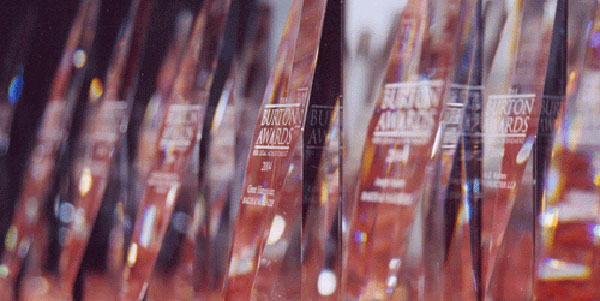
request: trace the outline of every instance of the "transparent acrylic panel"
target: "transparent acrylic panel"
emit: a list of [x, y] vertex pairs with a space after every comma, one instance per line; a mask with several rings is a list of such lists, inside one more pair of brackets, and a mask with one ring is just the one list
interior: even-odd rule
[[[54, 76], [48, 96], [48, 100], [36, 139], [34, 148], [29, 159], [10, 227], [7, 232], [0, 267], [3, 271], [0, 285], [6, 299], [10, 299], [16, 289], [15, 282], [31, 246], [35, 245], [40, 252], [38, 258], [44, 256], [45, 214], [46, 200], [53, 181], [56, 163], [64, 152], [66, 147], [65, 143], [69, 132], [75, 104], [83, 83], [83, 77], [87, 66], [84, 61], [77, 60], [75, 53], [85, 55], [89, 53], [96, 30], [96, 24], [99, 7], [99, 1], [92, 0], [81, 2], [70, 30], [61, 60]], [[58, 286], [55, 278], [53, 285]]]
[[246, 295], [256, 299], [279, 298], [296, 300], [301, 298], [300, 267], [301, 253], [303, 184], [305, 163], [309, 161], [304, 155], [303, 147], [308, 145], [301, 133], [309, 131], [307, 121], [312, 104], [324, 104], [328, 101], [334, 101], [335, 97], [316, 97], [311, 92], [318, 89], [316, 70], [322, 63], [317, 56], [327, 1], [310, 1], [293, 1], [279, 49], [276, 64], [272, 71], [253, 140], [253, 146], [248, 161], [246, 177], [234, 234], [225, 298], [241, 298]]
[[[481, 229], [482, 271], [481, 286], [485, 295], [488, 288], [493, 285], [491, 278], [497, 263], [498, 253], [502, 243], [512, 210], [518, 195], [524, 171], [531, 154], [537, 130], [554, 24], [557, 7], [556, 1], [508, 1], [501, 4], [491, 2], [490, 14], [494, 9], [503, 10], [503, 25], [498, 27], [497, 46], [486, 77], [482, 119], [483, 129], [483, 158], [481, 186], [483, 193], [483, 200], [481, 206]], [[529, 196], [522, 201], [531, 202], [532, 192]], [[484, 43], [491, 43], [486, 35]], [[527, 229], [531, 234], [532, 230], [529, 225]]]

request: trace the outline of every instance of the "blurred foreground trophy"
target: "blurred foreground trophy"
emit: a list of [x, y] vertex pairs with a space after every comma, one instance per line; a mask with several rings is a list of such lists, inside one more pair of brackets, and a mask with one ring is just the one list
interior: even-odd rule
[[[24, 79], [25, 66], [28, 59], [33, 38], [37, 17], [37, 12], [32, 6], [26, 6], [24, 10], [16, 16], [18, 21], [12, 26], [7, 27], [4, 36], [7, 42], [1, 47], [0, 62], [2, 68], [0, 72], [0, 94], [0, 206], [8, 209], [11, 203], [10, 192], [12, 184], [16, 182], [11, 169], [14, 164], [10, 163], [9, 150], [11, 133], [11, 129], [16, 110], [17, 105], [23, 97]], [[4, 209], [0, 214], [0, 233], [5, 233], [10, 224], [10, 210]]]
[[[166, 237], [162, 243], [160, 252], [168, 254], [166, 260], [161, 260], [161, 255], [158, 255], [153, 277], [149, 287], [148, 300], [161, 300], [168, 296], [172, 298], [190, 299], [191, 295], [191, 264], [189, 257], [185, 255], [194, 252], [194, 240], [187, 231], [190, 227], [186, 227], [187, 218], [186, 214], [192, 211], [197, 201], [197, 169], [190, 168], [195, 163], [194, 156], [197, 152], [196, 146], [181, 184], [181, 190], [176, 200], [174, 212], [175, 218], [171, 219], [169, 228], [166, 233]], [[189, 38], [193, 20], [193, 16], [191, 12], [184, 10], [177, 14], [170, 42], [164, 54], [162, 63], [158, 69], [153, 93], [147, 106], [138, 136], [138, 155], [135, 160], [135, 176], [133, 191], [135, 201], [143, 197], [146, 180], [151, 168], [158, 145], [162, 116], [168, 108], [168, 98], [179, 69], [182, 56]], [[125, 214], [128, 215], [137, 210], [138, 203], [134, 201], [126, 205]], [[177, 258], [173, 253], [181, 249], [181, 255]], [[183, 236], [179, 245], [175, 242], [179, 236]], [[121, 230], [115, 234], [115, 238], [122, 234]], [[176, 258], [176, 264], [172, 264], [172, 257]], [[171, 289], [174, 285], [178, 285], [178, 290]], [[125, 224], [123, 220], [118, 222]], [[116, 226], [113, 231], [117, 231]], [[174, 229], [170, 226], [175, 225]], [[115, 245], [119, 244], [115, 241]]]
[[164, 99], [164, 109], [160, 109], [159, 135], [157, 136], [155, 153], [151, 155], [151, 159], [142, 199], [139, 206], [132, 237], [127, 256], [127, 264], [123, 271], [120, 298], [126, 300], [138, 300], [144, 298], [162, 242], [174, 209], [175, 201], [180, 192], [188, 164], [198, 139], [198, 133], [204, 121], [204, 113], [212, 84], [221, 37], [229, 9], [230, 1], [210, 0], [204, 3], [202, 10], [195, 21], [190, 38], [185, 50], [171, 91]]
[[[202, 300], [221, 300], [223, 287], [227, 272], [231, 242], [239, 197], [236, 193], [241, 188], [236, 180], [242, 178], [245, 172], [245, 164], [249, 153], [253, 127], [256, 121], [268, 75], [264, 66], [265, 61], [263, 55], [266, 48], [267, 34], [270, 29], [270, 6], [263, 4], [257, 4], [244, 16], [248, 18], [243, 41], [237, 45], [237, 51], [233, 57], [228, 77], [225, 82], [220, 98], [212, 116], [208, 145], [204, 147], [207, 151], [199, 154], [200, 158], [205, 157], [200, 166], [201, 198], [195, 211], [193, 221], [195, 229], [196, 248], [194, 266], [194, 298]], [[203, 143], [208, 138], [203, 137]]]
[[[72, 205], [72, 220], [66, 226], [59, 264], [59, 274], [61, 289], [69, 294], [74, 284], [94, 225], [104, 197], [114, 159], [120, 154], [119, 143], [124, 141], [137, 83], [138, 69], [150, 12], [151, 1], [143, 0], [133, 0], [128, 15], [114, 44], [113, 56], [105, 76], [105, 84], [97, 77], [92, 80], [81, 137], [74, 150], [73, 166], [70, 173], [72, 180], [68, 182], [75, 187], [72, 203], [63, 203], [60, 207]], [[105, 280], [118, 278], [120, 266], [113, 266], [116, 270], [111, 271], [112, 277]], [[118, 283], [112, 282], [112, 287], [118, 287]]]
[[[46, 199], [53, 181], [55, 163], [66, 148], [65, 142], [69, 132], [74, 108], [83, 83], [83, 79], [87, 65], [85, 58], [89, 54], [96, 31], [96, 23], [99, 10], [99, 0], [82, 0], [66, 42], [65, 48], [49, 92], [48, 100], [42, 121], [37, 135], [37, 139], [26, 169], [17, 206], [5, 239], [5, 246], [0, 265], [0, 287], [1, 299], [10, 300], [14, 297], [15, 282], [22, 266], [23, 261], [28, 254], [31, 245], [36, 241], [44, 241], [45, 229], [44, 225], [45, 217]], [[51, 284], [57, 286], [56, 279]], [[39, 244], [40, 251], [45, 247]]]

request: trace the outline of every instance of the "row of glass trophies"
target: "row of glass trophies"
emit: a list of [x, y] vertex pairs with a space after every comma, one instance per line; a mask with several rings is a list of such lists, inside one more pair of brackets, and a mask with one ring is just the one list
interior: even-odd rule
[[[42, 2], [6, 4], [4, 9], [0, 105], [0, 229], [4, 238], [0, 248], [0, 300], [600, 300], [600, 36], [600, 3], [595, 0], [427, 0], [384, 1], [368, 8], [359, 0], [230, 1], [72, 0], [52, 5]], [[357, 30], [362, 22], [389, 26], [380, 49], [372, 50], [373, 32]], [[272, 64], [268, 61], [270, 49], [277, 49]]]

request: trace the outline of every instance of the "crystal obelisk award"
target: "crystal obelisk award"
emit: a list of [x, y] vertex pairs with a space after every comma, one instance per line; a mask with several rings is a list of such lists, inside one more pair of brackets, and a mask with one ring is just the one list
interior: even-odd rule
[[106, 75], [104, 90], [101, 95], [90, 93], [88, 101], [87, 119], [84, 124], [72, 171], [75, 186], [77, 190], [73, 202], [75, 217], [66, 230], [64, 245], [61, 251], [59, 266], [59, 275], [63, 291], [70, 292], [78, 272], [90, 234], [94, 225], [108, 182], [109, 172], [120, 141], [123, 137], [128, 123], [128, 117], [135, 90], [138, 65], [140, 58], [150, 11], [150, 1], [142, 0], [134, 0], [131, 5], [128, 19], [122, 28], [121, 34], [117, 39], [113, 58]]
[[131, 242], [127, 256], [127, 263], [123, 273], [123, 280], [120, 297], [127, 300], [136, 300], [144, 297], [162, 241], [174, 208], [175, 200], [178, 194], [193, 149], [197, 141], [198, 132], [203, 122], [204, 111], [208, 98], [216, 64], [217, 53], [229, 10], [230, 1], [215, 0], [205, 2], [202, 10], [196, 20], [192, 34], [183, 58], [168, 101], [168, 107], [161, 119], [161, 125], [156, 152], [152, 161], [142, 199], [138, 211]]
[[191, 257], [194, 268], [194, 298], [211, 299], [220, 298], [227, 266], [229, 243], [231, 236], [229, 213], [225, 209], [230, 208], [231, 196], [231, 188], [235, 171], [235, 140], [237, 128], [236, 109], [237, 105], [234, 95], [238, 67], [232, 66], [229, 76], [225, 84], [213, 118], [204, 177], [204, 185], [200, 188], [203, 196], [194, 212], [193, 227], [188, 230], [195, 242], [197, 256], [195, 260], [193, 252]]
[[499, 40], [486, 83], [486, 95], [483, 108], [483, 162], [481, 186], [484, 196], [481, 213], [482, 283], [484, 297], [495, 267], [499, 249], [521, 181], [522, 176], [531, 153], [537, 129], [551, 41], [554, 18], [556, 11], [556, 1], [525, 1], [508, 1], [504, 3], [505, 15], [504, 23], [498, 36]]
[[230, 69], [228, 79], [221, 95], [222, 99], [216, 109], [211, 136], [207, 161], [204, 165], [202, 189], [204, 196], [201, 209], [194, 213], [194, 222], [198, 216], [200, 227], [196, 226], [197, 238], [196, 258], [194, 264], [194, 297], [204, 299], [221, 297], [229, 262], [229, 254], [243, 178], [254, 129], [268, 77], [264, 62], [264, 57], [260, 54], [265, 52], [267, 37], [270, 24], [268, 16], [270, 12], [269, 6], [259, 4], [251, 14], [244, 45], [238, 56], [234, 57], [233, 65]]
[[[341, 76], [340, 41], [341, 27], [340, 23], [341, 9], [338, 1], [328, 1], [324, 8], [320, 4], [311, 8], [309, 2], [305, 2], [302, 15], [308, 19], [321, 18], [323, 23], [314, 75], [306, 109], [303, 131], [297, 143], [288, 172], [279, 196], [281, 201], [276, 207], [267, 241], [264, 247], [253, 289], [252, 297], [257, 299], [272, 298], [283, 296], [288, 299], [311, 299], [307, 293], [309, 289], [315, 291], [316, 287], [309, 288], [308, 282], [298, 282], [298, 279], [307, 279], [307, 273], [318, 276], [315, 272], [324, 262], [308, 267], [305, 256], [309, 248], [304, 240], [308, 234], [305, 227], [317, 226], [317, 221], [309, 225], [307, 218], [312, 214], [317, 214], [321, 208], [310, 202], [311, 194], [316, 192], [315, 183], [324, 150], [325, 138], [330, 128], [330, 120], [335, 108], [335, 101], [339, 97]], [[305, 23], [301, 22], [297, 46], [305, 39], [319, 37], [314, 31], [306, 29]], [[322, 248], [314, 241], [313, 248]], [[335, 206], [330, 204], [322, 204], [326, 207]]]
[[[356, 194], [357, 201], [351, 217], [347, 255], [344, 270], [344, 294], [345, 298], [358, 299], [410, 298], [412, 294], [404, 284], [399, 284], [398, 272], [410, 264], [404, 256], [409, 239], [410, 229], [423, 194], [426, 167], [431, 163], [433, 146], [443, 105], [447, 76], [451, 69], [456, 26], [460, 5], [459, 1], [442, 2], [432, 1], [409, 1], [404, 9], [392, 48], [384, 79], [367, 132], [358, 187]], [[430, 16], [428, 10], [434, 11]]]
[[143, 120], [139, 131], [138, 146], [138, 153], [135, 162], [135, 171], [136, 183], [141, 184], [142, 188], [135, 190], [143, 190], [145, 181], [151, 167], [151, 162], [156, 151], [161, 119], [168, 104], [168, 98], [178, 71], [182, 55], [189, 37], [193, 21], [193, 18], [190, 12], [180, 12], [177, 17], [175, 31], [157, 75], [155, 90], [145, 111]]
[[[600, 8], [596, 1], [592, 4], [588, 3], [585, 7], [595, 7], [594, 17], [590, 26], [579, 23], [587, 13], [570, 4], [569, 10], [580, 11], [576, 16], [577, 23], [572, 28], [573, 36], [579, 35], [579, 31], [587, 36], [582, 41], [585, 46], [583, 66], [575, 62], [575, 66], [569, 66], [569, 84], [567, 89], [565, 117], [559, 122], [552, 150], [552, 156], [547, 170], [540, 219], [541, 228], [539, 250], [539, 258], [536, 268], [535, 299], [588, 300], [598, 299], [599, 294], [600, 275], [599, 254], [600, 231], [599, 220], [600, 206], [599, 202], [600, 170], [598, 163], [600, 144], [598, 133], [600, 126], [598, 121], [600, 76], [599, 51], [597, 38], [600, 34]], [[581, 43], [568, 38], [574, 44]]]
[[57, 158], [70, 126], [71, 117], [82, 83], [86, 67], [85, 60], [77, 59], [86, 56], [89, 51], [95, 35], [97, 14], [99, 10], [99, 1], [93, 0], [85, 0], [81, 3], [67, 40], [65, 48], [50, 90], [48, 100], [33, 152], [26, 170], [16, 210], [12, 222], [5, 239], [6, 243], [0, 266], [1, 286], [9, 285], [2, 292], [9, 292], [32, 243], [33, 235], [38, 229], [40, 217]]
[[[300, 250], [301, 210], [296, 210], [301, 207], [302, 190], [301, 185], [301, 129], [304, 124], [313, 78], [326, 3], [322, 0], [294, 0], [292, 5], [278, 51], [275, 65], [265, 92], [263, 103], [253, 137], [233, 240], [225, 291], [225, 300], [236, 300], [250, 297], [259, 299], [280, 297], [300, 299], [299, 282], [295, 283], [288, 288], [281, 285], [273, 285], [273, 282], [286, 281], [287, 276], [300, 274], [299, 254]], [[280, 272], [291, 266], [297, 267], [288, 274]], [[288, 211], [290, 215], [283, 215], [283, 211]], [[288, 249], [292, 252], [286, 257]]]
[[[182, 11], [177, 14], [174, 30], [171, 41], [157, 75], [155, 90], [146, 108], [144, 118], [138, 135], [138, 151], [135, 163], [135, 174], [134, 199], [141, 199], [146, 178], [150, 170], [153, 157], [156, 151], [162, 113], [168, 108], [168, 96], [173, 84], [193, 22], [193, 15], [188, 11]], [[174, 250], [182, 250], [175, 267], [171, 266], [171, 257], [164, 259], [167, 263], [161, 261], [159, 256], [153, 277], [149, 287], [148, 300], [159, 300], [171, 298], [185, 299], [191, 295], [191, 272], [186, 265], [191, 266], [193, 259], [195, 236], [187, 230], [194, 227], [187, 222], [187, 211], [181, 212], [174, 211], [175, 217], [170, 224], [171, 230], [177, 236], [181, 233], [186, 234], [179, 244], [168, 242], [164, 249], [169, 255]], [[197, 146], [192, 154], [176, 203], [184, 203], [182, 207], [189, 210], [198, 205], [196, 201], [198, 196], [197, 173], [197, 160], [193, 160], [197, 152]], [[137, 208], [135, 201], [124, 205], [129, 214]], [[115, 235], [123, 235], [122, 230]], [[117, 263], [118, 268], [123, 267]], [[168, 229], [166, 236], [169, 237]], [[164, 271], [169, 271], [165, 275]]]
[[[237, 108], [238, 127], [236, 139], [236, 170], [232, 193], [232, 197], [235, 203], [240, 199], [241, 192], [245, 174], [247, 157], [251, 147], [253, 134], [254, 130], [253, 126], [258, 118], [260, 107], [269, 75], [265, 57], [261, 54], [265, 52], [269, 43], [269, 34], [271, 29], [271, 25], [269, 21], [271, 13], [271, 7], [266, 4], [257, 6], [256, 13], [255, 24], [249, 26], [252, 31], [248, 35], [249, 47], [246, 47], [244, 53], [240, 55], [239, 66], [240, 77], [236, 81], [236, 100], [240, 104]], [[230, 211], [232, 216], [229, 227], [233, 230], [238, 206], [233, 202]]]

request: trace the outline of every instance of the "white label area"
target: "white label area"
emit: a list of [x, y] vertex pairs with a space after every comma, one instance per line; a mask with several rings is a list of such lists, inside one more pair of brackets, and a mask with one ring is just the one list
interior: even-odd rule
[[377, 121], [373, 134], [373, 144], [391, 144], [401, 142], [409, 142], [418, 145], [423, 145], [430, 141], [436, 126], [436, 119], [440, 109], [443, 83], [442, 81], [417, 81], [415, 82], [410, 82], [387, 84], [384, 87], [383, 99], [380, 105], [375, 110], [375, 114]]
[[361, 202], [376, 203], [382, 203], [398, 205], [410, 205], [414, 203], [415, 197], [412, 193], [392, 192], [367, 191], [361, 191], [360, 198]]
[[[533, 117], [536, 98], [535, 94], [522, 94], [520, 95], [492, 95], [488, 96], [485, 108], [484, 116], [485, 120], [484, 136], [490, 138], [505, 138], [505, 142], [510, 143], [523, 143], [530, 126], [537, 126], [538, 119]], [[533, 122], [536, 124], [529, 124]]]
[[168, 113], [163, 132], [159, 142], [161, 147], [187, 148], [191, 145], [200, 123], [202, 120], [202, 105], [173, 104], [169, 106]]
[[93, 118], [97, 118], [97, 122], [93, 126], [92, 133], [90, 138], [97, 142], [104, 142], [113, 143], [117, 141], [121, 133], [124, 133], [126, 129], [126, 121], [127, 103], [124, 101], [104, 101], [101, 105], [98, 115]]
[[266, 155], [271, 156], [285, 156], [290, 148], [294, 135], [294, 131], [299, 130], [303, 121], [303, 116], [300, 103], [292, 103], [288, 104], [268, 104], [264, 106], [259, 125], [260, 128], [253, 147], [253, 155], [256, 156]]

